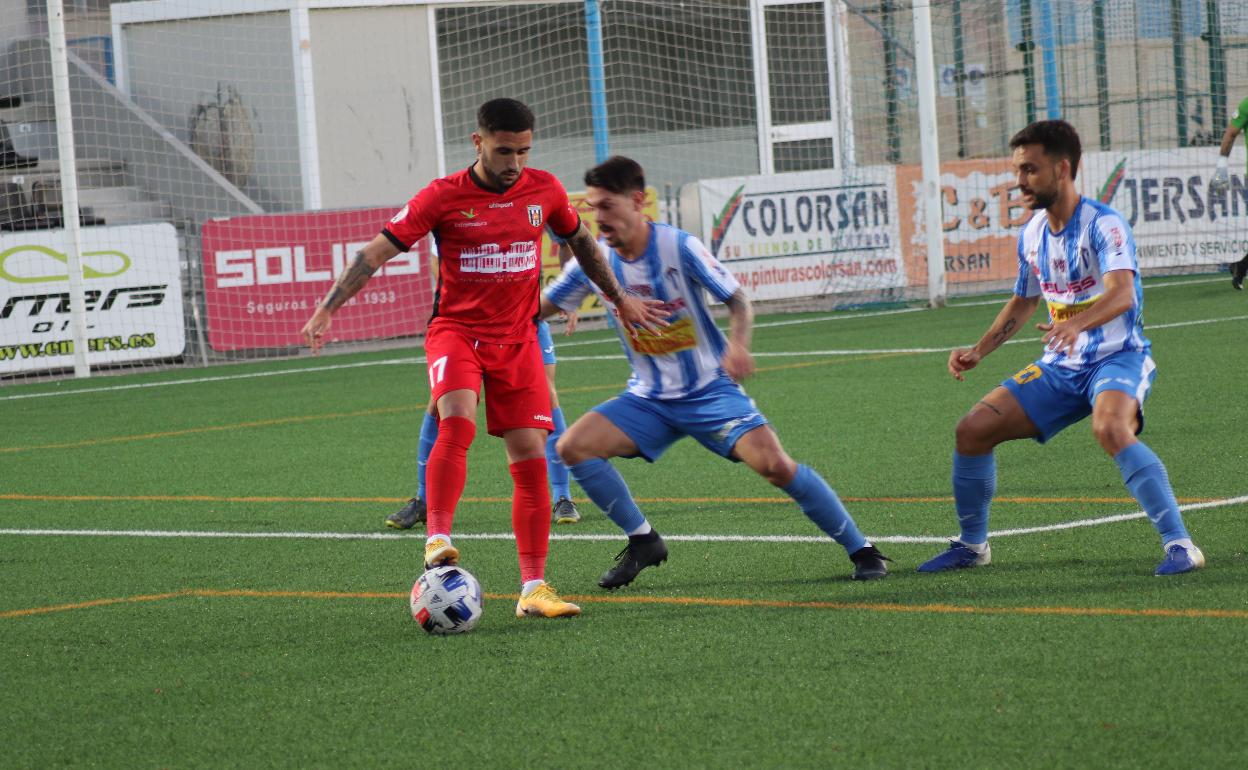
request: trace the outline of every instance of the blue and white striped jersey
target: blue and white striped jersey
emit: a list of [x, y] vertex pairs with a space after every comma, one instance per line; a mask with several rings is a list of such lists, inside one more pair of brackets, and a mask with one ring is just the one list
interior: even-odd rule
[[1120, 214], [1108, 205], [1083, 197], [1061, 233], [1050, 232], [1046, 211], [1038, 210], [1024, 227], [1018, 239], [1019, 271], [1014, 293], [1022, 297], [1044, 296], [1052, 321], [1064, 321], [1090, 308], [1105, 292], [1104, 274], [1116, 270], [1131, 270], [1134, 274], [1135, 301], [1131, 308], [1105, 324], [1082, 332], [1071, 355], [1050, 350], [1041, 358], [1041, 362], [1076, 371], [1118, 351], [1149, 351], [1150, 344], [1143, 332], [1143, 299], [1134, 240], [1130, 228]]
[[[700, 390], [719, 377], [726, 377], [719, 364], [727, 343], [724, 336], [712, 320], [703, 289], [722, 303], [740, 288], [736, 280], [695, 236], [665, 224], [651, 223], [649, 244], [642, 257], [629, 262], [600, 240], [599, 244], [621, 286], [635, 296], [665, 301], [669, 325], [656, 334], [641, 330], [635, 339], [617, 327], [616, 331], [632, 368], [627, 390], [640, 397], [663, 400], [680, 398]], [[576, 310], [590, 291], [601, 295], [574, 259], [570, 260], [561, 275], [545, 289], [546, 299], [566, 311]], [[615, 308], [602, 296], [609, 313]]]

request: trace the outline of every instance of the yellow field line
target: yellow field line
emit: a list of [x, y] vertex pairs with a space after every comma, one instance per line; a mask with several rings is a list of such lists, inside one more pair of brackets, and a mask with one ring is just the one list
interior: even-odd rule
[[[334, 504], [365, 503], [397, 504], [407, 502], [408, 498], [382, 496], [370, 497], [271, 496], [154, 495], [45, 495], [14, 493], [0, 493], [0, 501], [65, 502], [206, 502], [229, 503], [330, 503]], [[635, 501], [642, 504], [689, 504], [700, 503], [767, 504], [792, 504], [792, 499], [785, 497], [638, 497]], [[1132, 497], [1056, 497], [1005, 496], [993, 498], [993, 503], [1044, 504], [1073, 504], [1086, 503], [1109, 504], [1129, 504], [1137, 502]], [[843, 496], [842, 501], [856, 503], [952, 503], [952, 496], [877, 497], [865, 496]], [[511, 497], [482, 497], [464, 496], [460, 501], [467, 503], [511, 503]], [[1210, 502], [1215, 498], [1178, 497], [1180, 504]], [[587, 498], [572, 498], [577, 504], [591, 504]]]
[[0, 619], [7, 618], [28, 616], [125, 603], [151, 602], [190, 595], [189, 589], [166, 593], [115, 598], [107, 598], [74, 603], [5, 611], [0, 611]]
[[[684, 597], [665, 597], [634, 595], [567, 595], [566, 599], [584, 604], [639, 604], [739, 608], [803, 609], [854, 611], [885, 613], [1095, 617], [1188, 618], [1248, 619], [1248, 611], [1225, 609], [1121, 608], [1107, 607], [1031, 606], [1020, 607], [955, 605], [939, 603], [921, 604], [766, 600], [738, 598]], [[384, 599], [408, 599], [408, 593], [226, 589], [185, 589], [174, 592], [97, 600], [0, 612], [0, 619], [28, 616], [117, 604], [147, 602], [184, 597], [229, 598]], [[485, 593], [486, 599], [515, 601], [517, 595]]]
[[[60, 443], [7, 447], [0, 447], [0, 454], [45, 450], [80, 448], [121, 443], [179, 437], [207, 433], [266, 427], [273, 427], [317, 421], [391, 414], [426, 409], [426, 404], [378, 408], [358, 411], [296, 416], [158, 432], [90, 439]], [[865, 360], [872, 360], [908, 354], [900, 353], [890, 353], [835, 358], [809, 362], [760, 367], [756, 371], [760, 373]], [[565, 393], [577, 393], [601, 391], [619, 391], [623, 384], [612, 384], [571, 388], [561, 391]]]
[[296, 424], [314, 421], [398, 413], [424, 409], [424, 404], [393, 407], [385, 407], [349, 412], [296, 416], [213, 426], [208, 426], [171, 431], [91, 439], [72, 442], [11, 447], [0, 447], [0, 453], [12, 453], [39, 450], [77, 448], [145, 440], [176, 437], [213, 432], [230, 431], [240, 429]]

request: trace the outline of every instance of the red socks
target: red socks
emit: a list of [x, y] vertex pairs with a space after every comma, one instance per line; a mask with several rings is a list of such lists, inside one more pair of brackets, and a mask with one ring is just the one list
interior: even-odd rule
[[440, 420], [438, 436], [427, 462], [426, 470], [427, 484], [427, 533], [450, 535], [456, 507], [462, 495], [466, 480], [467, 464], [466, 455], [476, 431], [475, 421], [460, 417], [448, 417]]
[[[548, 542], [551, 523], [550, 500], [545, 456], [512, 463], [509, 468], [514, 484], [512, 511], [513, 529], [516, 539], [521, 581], [544, 580], [544, 569], [548, 551]], [[430, 510], [429, 531], [433, 532], [432, 510]]]
[[[509, 468], [514, 484], [512, 517], [522, 581], [543, 580], [550, 527], [550, 497], [545, 456], [510, 464]], [[464, 490], [467, 467], [467, 453], [476, 431], [475, 422], [466, 418], [448, 417], [440, 421], [438, 436], [427, 462], [427, 531], [429, 535], [450, 534], [456, 507]]]

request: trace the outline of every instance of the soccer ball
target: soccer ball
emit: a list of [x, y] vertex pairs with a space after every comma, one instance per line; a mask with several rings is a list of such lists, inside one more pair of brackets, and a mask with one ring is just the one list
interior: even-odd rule
[[479, 582], [471, 573], [457, 566], [439, 566], [425, 572], [413, 585], [410, 596], [410, 607], [413, 618], [430, 634], [443, 635], [467, 632], [475, 626], [483, 614], [482, 592]]

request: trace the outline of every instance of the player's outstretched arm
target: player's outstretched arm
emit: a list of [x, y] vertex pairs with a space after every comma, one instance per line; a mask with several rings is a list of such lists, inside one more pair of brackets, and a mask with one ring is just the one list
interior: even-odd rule
[[546, 297], [543, 293], [539, 299], [540, 304], [539, 313], [540, 320], [545, 320], [557, 315], [563, 311]]
[[566, 320], [566, 328], [564, 333], [569, 336], [574, 332], [579, 318], [577, 311], [566, 311], [552, 303], [543, 293], [540, 297], [540, 305], [539, 316], [543, 321], [556, 315], [562, 315]]
[[320, 303], [301, 331], [302, 338], [316, 353], [325, 343], [324, 335], [328, 332], [332, 322], [332, 314], [355, 295], [384, 263], [398, 254], [399, 250], [384, 236], [378, 235], [357, 254], [350, 264], [338, 277], [334, 285]]
[[644, 300], [624, 292], [616, 280], [607, 261], [583, 222], [576, 234], [568, 238], [567, 242], [586, 276], [600, 289], [605, 297], [614, 305], [622, 327], [635, 336], [638, 326], [657, 334], [660, 327], [668, 325], [664, 303], [658, 300]]
[[735, 381], [740, 382], [754, 373], [755, 366], [751, 352], [752, 331], [754, 315], [751, 302], [743, 290], [739, 289], [724, 303], [730, 310], [728, 345], [721, 359], [721, 365], [726, 373]]
[[974, 368], [981, 360], [1016, 334], [1019, 329], [1034, 313], [1040, 299], [1039, 295], [1032, 297], [1013, 295], [1001, 310], [989, 329], [972, 348], [961, 348], [951, 351], [948, 362], [948, 370], [953, 377], [960, 381], [964, 379], [963, 372]]

